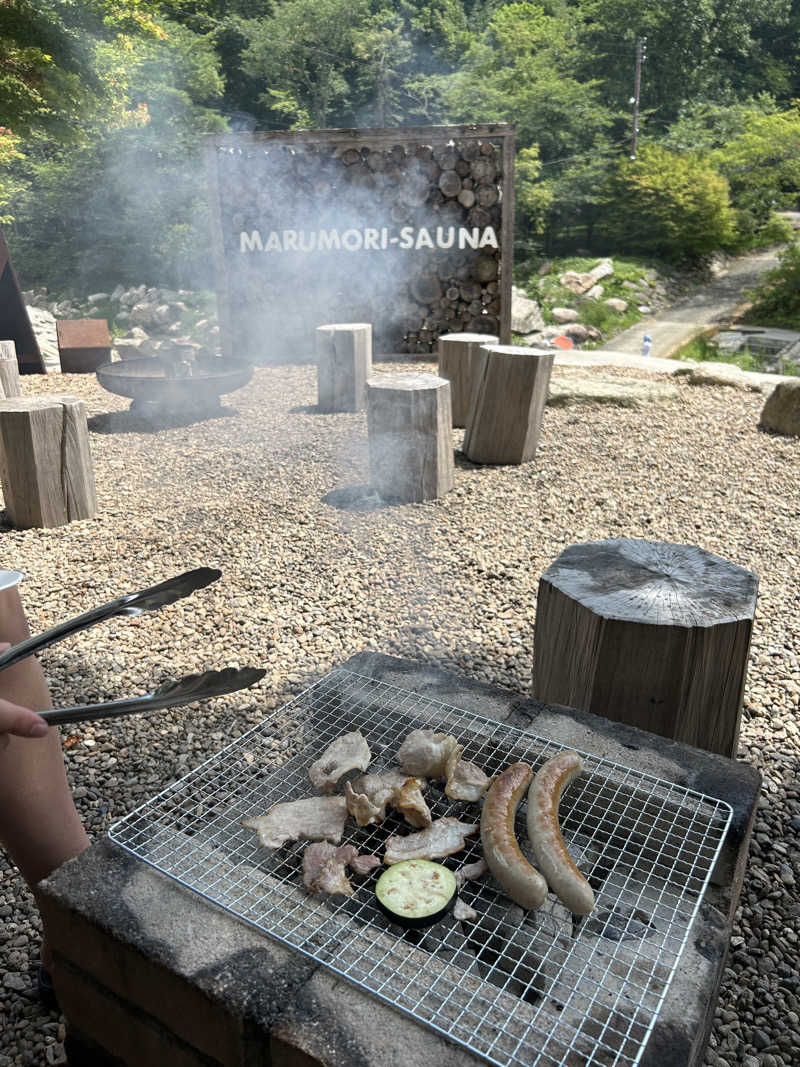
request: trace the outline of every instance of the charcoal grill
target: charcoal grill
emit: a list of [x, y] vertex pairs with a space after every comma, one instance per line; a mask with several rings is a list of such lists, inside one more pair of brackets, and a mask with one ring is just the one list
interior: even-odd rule
[[186, 373], [172, 373], [172, 364], [157, 357], [144, 357], [106, 363], [96, 369], [96, 377], [100, 385], [108, 391], [132, 400], [131, 409], [144, 414], [216, 410], [220, 405], [220, 397], [246, 385], [252, 377], [252, 366], [244, 361], [219, 357], [204, 357], [200, 356], [185, 365]]
[[[584, 772], [563, 797], [560, 814], [565, 840], [595, 889], [597, 908], [587, 920], [574, 919], [552, 896], [539, 912], [524, 912], [509, 901], [489, 876], [466, 884], [460, 895], [479, 914], [476, 923], [459, 923], [451, 917], [424, 931], [400, 932], [376, 907], [372, 879], [354, 880], [354, 898], [320, 898], [306, 893], [301, 880], [302, 843], [267, 853], [239, 820], [265, 811], [276, 802], [311, 795], [308, 767], [339, 734], [358, 727], [372, 747], [372, 772], [390, 766], [397, 748], [409, 730], [426, 727], [454, 734], [464, 746], [464, 755], [493, 775], [510, 762], [525, 761], [537, 768], [561, 747], [551, 741], [344, 669], [337, 669], [206, 762], [111, 827], [110, 836], [118, 844], [207, 899], [498, 1065], [632, 1066], [638, 1062], [669, 987], [730, 822], [732, 809], [724, 802], [592, 755], [584, 755]], [[382, 853], [387, 836], [410, 829], [392, 816], [381, 827], [347, 827], [344, 838], [364, 852]], [[426, 796], [435, 816], [477, 817], [477, 807], [455, 803], [433, 786]], [[476, 840], [465, 851], [445, 861], [455, 869], [479, 857]], [[524, 841], [524, 805], [518, 816], [520, 839]]]

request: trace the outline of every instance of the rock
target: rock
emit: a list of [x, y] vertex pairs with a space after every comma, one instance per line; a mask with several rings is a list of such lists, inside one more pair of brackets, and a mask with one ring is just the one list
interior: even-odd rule
[[627, 289], [639, 291], [639, 287], [636, 283], [629, 280], [622, 281], [622, 287]]
[[637, 306], [637, 310], [644, 315], [648, 315], [652, 314], [652, 308], [648, 305], [643, 304]]
[[580, 323], [574, 323], [564, 326], [564, 332], [574, 343], [581, 343], [588, 340], [599, 340], [602, 336], [601, 332], [594, 327]]
[[553, 317], [558, 323], [573, 323], [578, 319], [579, 313], [576, 309], [563, 307], [555, 307], [550, 310]]
[[545, 325], [538, 303], [523, 295], [516, 288], [512, 286], [511, 321], [511, 331], [520, 334], [527, 334], [541, 329]]
[[119, 303], [125, 291], [124, 286], [118, 284], [114, 289], [110, 295], [110, 300], [115, 303]]
[[758, 425], [763, 429], [771, 430], [784, 435], [800, 436], [800, 379], [789, 381], [779, 382], [768, 397], [763, 407]]
[[611, 308], [614, 311], [619, 314], [623, 314], [628, 308], [628, 302], [622, 299], [612, 297], [604, 300], [604, 304]]
[[591, 273], [580, 273], [572, 271], [568, 271], [560, 276], [559, 283], [566, 288], [577, 295], [580, 295], [586, 292], [596, 284], [597, 280]]
[[45, 364], [60, 368], [60, 359], [56, 329], [56, 318], [51, 312], [41, 308], [33, 307], [27, 307], [27, 312]]
[[763, 387], [752, 379], [736, 365], [722, 362], [707, 361], [693, 365], [687, 364], [686, 368], [682, 368], [674, 374], [685, 376], [691, 385], [719, 385], [757, 392], [763, 392]]
[[96, 305], [108, 301], [110, 298], [109, 294], [101, 292], [102, 293], [97, 293], [87, 296], [86, 300], [88, 305]]
[[148, 335], [146, 331], [139, 326], [133, 326], [128, 332], [127, 337], [140, 342], [148, 339]]
[[594, 286], [585, 293], [585, 297], [589, 299], [598, 300], [602, 297], [605, 291], [604, 287], [598, 284]]
[[595, 375], [585, 377], [576, 375], [559, 375], [551, 379], [547, 405], [554, 407], [584, 404], [601, 404], [627, 408], [640, 409], [650, 405], [671, 402], [679, 397], [679, 391], [675, 385], [665, 382]]
[[140, 342], [133, 338], [119, 338], [113, 344], [113, 349], [122, 360], [126, 359], [137, 358], [143, 354], [140, 349]]
[[547, 260], [538, 268], [537, 273], [540, 276], [546, 275], [552, 268], [552, 261]]
[[155, 315], [156, 309], [154, 305], [146, 302], [138, 302], [131, 308], [130, 320], [133, 324], [143, 326], [152, 326], [156, 320]]
[[604, 258], [594, 267], [588, 273], [596, 283], [607, 277], [613, 276], [614, 270], [613, 261], [609, 258]]

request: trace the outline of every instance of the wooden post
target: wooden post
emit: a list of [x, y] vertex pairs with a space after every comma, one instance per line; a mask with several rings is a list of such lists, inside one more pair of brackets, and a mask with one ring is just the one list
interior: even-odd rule
[[13, 340], [0, 340], [0, 399], [20, 396], [20, 384], [15, 344]]
[[480, 352], [481, 346], [497, 344], [498, 336], [474, 333], [453, 333], [440, 336], [438, 343], [438, 374], [450, 381], [453, 427], [466, 427], [476, 367], [483, 361]]
[[474, 383], [466, 425], [463, 450], [468, 459], [475, 463], [518, 464], [532, 460], [536, 453], [554, 358], [553, 352], [511, 345], [485, 345], [480, 349], [474, 372]]
[[614, 539], [569, 546], [543, 574], [539, 586], [534, 645], [533, 697], [544, 702], [575, 707], [733, 758], [736, 754], [742, 702], [758, 584], [757, 575], [697, 547], [629, 539]]
[[367, 408], [371, 477], [374, 488], [386, 500], [402, 502], [418, 502], [439, 497], [452, 488], [454, 475], [453, 452], [451, 437], [451, 403], [449, 382], [433, 374], [421, 373], [387, 373], [374, 376], [367, 384]]
[[326, 413], [360, 411], [366, 407], [366, 383], [372, 372], [372, 324], [330, 324], [317, 327], [316, 335], [318, 393], [318, 411]]
[[89, 444], [86, 414], [83, 402], [73, 396], [49, 396], [0, 400], [0, 453], [4, 458], [0, 472], [7, 511], [14, 525], [22, 528], [59, 526], [75, 520], [93, 518], [96, 513], [95, 483]]

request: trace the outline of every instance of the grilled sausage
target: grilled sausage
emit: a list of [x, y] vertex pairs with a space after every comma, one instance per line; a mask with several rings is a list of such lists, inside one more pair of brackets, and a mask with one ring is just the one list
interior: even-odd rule
[[548, 760], [535, 775], [528, 794], [527, 826], [529, 836], [536, 860], [550, 888], [575, 915], [588, 915], [594, 908], [594, 895], [588, 882], [578, 869], [569, 854], [562, 836], [558, 820], [558, 807], [563, 790], [580, 774], [583, 765], [579, 755], [570, 751], [564, 751]]
[[516, 763], [505, 769], [492, 783], [484, 801], [481, 818], [481, 837], [485, 859], [493, 875], [515, 903], [526, 909], [540, 908], [547, 897], [547, 886], [545, 880], [526, 859], [520, 849], [514, 830], [515, 814], [531, 780], [533, 770], [526, 763]]

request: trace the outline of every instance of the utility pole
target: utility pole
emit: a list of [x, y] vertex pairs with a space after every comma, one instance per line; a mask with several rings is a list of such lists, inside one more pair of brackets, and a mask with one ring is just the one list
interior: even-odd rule
[[635, 66], [634, 95], [631, 101], [633, 105], [632, 130], [630, 159], [635, 161], [637, 152], [638, 124], [640, 97], [642, 64], [645, 57], [645, 48], [646, 38], [639, 37], [636, 41], [636, 55]]

